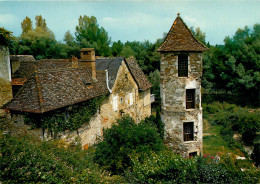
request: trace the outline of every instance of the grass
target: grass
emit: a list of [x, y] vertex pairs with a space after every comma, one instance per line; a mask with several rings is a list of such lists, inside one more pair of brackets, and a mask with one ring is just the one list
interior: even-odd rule
[[220, 113], [221, 109], [218, 109], [212, 113], [206, 112], [208, 113], [204, 113], [203, 122], [204, 126], [203, 137], [203, 154], [206, 155], [208, 154], [214, 156], [218, 154], [221, 158], [221, 154], [223, 156], [227, 155], [232, 157], [234, 162], [235, 162], [236, 167], [240, 168], [243, 170], [249, 170], [253, 173], [259, 174], [259, 168], [257, 168], [253, 166], [254, 164], [252, 160], [248, 158], [244, 160], [237, 160], [236, 157], [238, 156], [242, 157], [246, 157], [247, 156], [244, 151], [242, 141], [241, 142], [235, 141], [235, 143], [231, 144], [226, 140], [224, 138], [222, 134], [220, 133], [223, 128], [223, 125], [218, 125], [212, 121], [212, 118], [214, 114]]

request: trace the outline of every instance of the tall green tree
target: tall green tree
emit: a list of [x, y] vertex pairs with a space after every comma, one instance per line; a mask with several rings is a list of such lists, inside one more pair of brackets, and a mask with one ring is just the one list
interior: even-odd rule
[[47, 26], [45, 19], [40, 15], [35, 16], [36, 23], [36, 27], [32, 29], [32, 23], [30, 19], [31, 18], [26, 17], [21, 24], [22, 30], [23, 28], [23, 33], [14, 41], [13, 48], [15, 54], [24, 54], [33, 55], [36, 59], [51, 58], [67, 58], [66, 46], [64, 44], [57, 42], [53, 33], [53, 32], [48, 29]]
[[32, 20], [28, 17], [26, 16], [24, 20], [22, 21], [21, 26], [22, 30], [22, 34], [24, 34], [28, 32], [28, 31], [33, 29], [32, 24]]
[[252, 29], [248, 28], [247, 26], [243, 29], [238, 29], [233, 37], [226, 37], [224, 40], [224, 45], [220, 46], [210, 47], [210, 50], [204, 54], [204, 76], [202, 85], [206, 90], [211, 91], [219, 91], [230, 92], [234, 94], [238, 94], [243, 95], [246, 99], [251, 97], [251, 101], [259, 104], [260, 98], [260, 24], [255, 24]]
[[102, 27], [101, 28], [97, 22], [97, 21], [96, 17], [92, 16], [91, 17], [84, 15], [85, 16], [80, 16], [78, 20], [79, 22], [78, 26], [76, 26], [76, 33], [75, 31], [76, 40], [80, 45], [82, 47], [90, 47], [95, 48], [97, 56], [98, 55], [105, 56], [109, 56], [110, 54], [110, 47], [111, 39], [108, 35], [107, 31]]
[[35, 22], [36, 28], [39, 27], [44, 28], [42, 29], [47, 29], [47, 26], [46, 21], [41, 15], [37, 15], [35, 18]]

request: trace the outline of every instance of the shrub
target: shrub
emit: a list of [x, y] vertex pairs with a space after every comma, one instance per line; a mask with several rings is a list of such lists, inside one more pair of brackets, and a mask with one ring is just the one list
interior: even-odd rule
[[104, 140], [97, 145], [94, 159], [96, 163], [100, 164], [102, 166], [106, 169], [115, 173], [123, 173], [125, 169], [131, 166], [131, 162], [129, 154], [133, 151], [137, 153], [148, 153], [151, 151], [159, 151], [163, 149], [163, 145], [162, 140], [157, 132], [156, 128], [144, 122], [138, 123], [140, 124], [135, 124], [133, 120], [129, 117], [125, 117], [119, 120], [118, 120], [116, 124], [109, 129], [104, 130], [104, 135], [103, 133]]
[[32, 137], [26, 136], [13, 137], [9, 135], [0, 135], [0, 174], [1, 182], [6, 183], [95, 183], [110, 182], [115, 183], [121, 181], [121, 178], [112, 178], [107, 175], [109, 174], [102, 173], [93, 162], [91, 152], [82, 151], [81, 149], [58, 147], [56, 142], [42, 142]]
[[245, 173], [239, 170], [241, 168], [237, 168], [231, 158], [226, 157], [223, 162], [217, 161], [215, 157], [209, 155], [205, 155], [202, 157], [198, 157], [185, 159], [180, 156], [173, 153], [167, 150], [164, 150], [157, 153], [151, 151], [150, 155], [141, 155], [134, 152], [131, 155], [131, 159], [133, 163], [132, 171], [126, 171], [126, 177], [130, 183], [257, 183], [257, 179], [255, 179], [251, 173]]

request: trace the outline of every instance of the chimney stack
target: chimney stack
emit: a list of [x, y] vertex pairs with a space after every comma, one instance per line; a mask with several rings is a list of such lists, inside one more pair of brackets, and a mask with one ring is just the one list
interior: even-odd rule
[[81, 52], [80, 56], [81, 54], [81, 62], [86, 64], [84, 65], [91, 70], [92, 75], [92, 79], [95, 80], [96, 80], [96, 74], [95, 59], [95, 49], [93, 48], [83, 48], [79, 51]]

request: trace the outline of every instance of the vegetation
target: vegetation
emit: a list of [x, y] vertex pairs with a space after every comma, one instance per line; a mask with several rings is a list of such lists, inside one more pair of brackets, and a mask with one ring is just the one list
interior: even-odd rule
[[72, 145], [67, 148], [63, 147], [61, 143], [51, 141], [47, 142], [43, 142], [32, 137], [24, 136], [14, 137], [7, 135], [1, 135], [0, 140], [0, 151], [1, 155], [0, 160], [1, 164], [0, 165], [1, 172], [0, 173], [1, 182], [6, 183], [117, 183], [115, 182], [121, 183], [122, 181], [121, 177], [117, 176], [110, 177], [108, 173], [104, 172], [100, 169], [97, 166], [92, 160], [93, 156], [93, 150], [89, 150], [88, 152], [81, 150], [81, 146], [77, 147]]
[[255, 24], [252, 29], [246, 27], [243, 29], [238, 29], [234, 36], [231, 38], [227, 36], [224, 40], [225, 45], [210, 46], [210, 50], [204, 54], [204, 60], [203, 58], [204, 68], [204, 75], [202, 84], [206, 92], [212, 93], [219, 92], [233, 94], [238, 94], [244, 98], [246, 98], [247, 104], [250, 102], [256, 106], [259, 106], [260, 98], [258, 91], [259, 91], [260, 81], [260, 52], [259, 48], [260, 38], [260, 24]]
[[244, 160], [236, 161], [236, 166], [241, 168], [245, 168], [251, 170], [255, 170], [252, 166], [253, 162], [249, 160], [249, 154], [244, 150], [244, 145], [250, 146], [254, 148], [253, 154], [251, 156], [256, 165], [259, 165], [259, 160], [256, 155], [259, 154], [259, 137], [260, 121], [259, 123], [260, 115], [259, 110], [255, 109], [250, 109], [244, 108], [231, 104], [215, 102], [211, 104], [203, 104], [204, 112], [204, 153], [208, 153], [213, 155], [221, 153], [222, 155], [233, 154], [234, 159], [238, 156], [244, 156], [248, 159]]
[[97, 111], [105, 97], [106, 96], [101, 96], [87, 101], [79, 104], [73, 105], [73, 107], [59, 109], [44, 113], [40, 116], [37, 114], [30, 113], [26, 114], [25, 119], [25, 123], [33, 125], [35, 127], [40, 127], [44, 129], [47, 129], [53, 133], [54, 133], [54, 136], [59, 132], [67, 130], [76, 130], [80, 128], [82, 124], [87, 123], [89, 122], [91, 118]]
[[103, 141], [98, 144], [96, 150], [94, 160], [99, 164], [105, 168], [105, 169], [117, 174], [122, 173], [129, 167], [132, 165], [131, 159], [129, 154], [133, 152], [141, 154], [149, 154], [151, 150], [157, 152], [163, 149], [163, 145], [162, 140], [156, 130], [156, 128], [144, 122], [137, 124], [129, 117], [125, 117], [117, 121], [117, 123], [110, 128], [105, 130], [103, 136]]
[[[211, 156], [207, 154], [202, 157], [183, 158], [164, 147], [155, 127], [158, 123], [152, 121], [152, 117], [149, 118], [150, 123], [144, 122], [137, 125], [131, 119], [126, 117], [120, 120], [111, 129], [105, 130], [104, 140], [96, 146], [86, 151], [81, 149], [80, 145], [76, 146], [73, 144], [66, 148], [62, 142], [56, 142], [52, 141], [42, 142], [26, 135], [17, 137], [1, 134], [0, 144], [1, 178], [4, 183], [258, 183], [259, 179], [258, 173], [251, 170], [241, 171], [239, 163], [228, 155]], [[102, 169], [98, 166], [95, 162], [99, 163]]]

